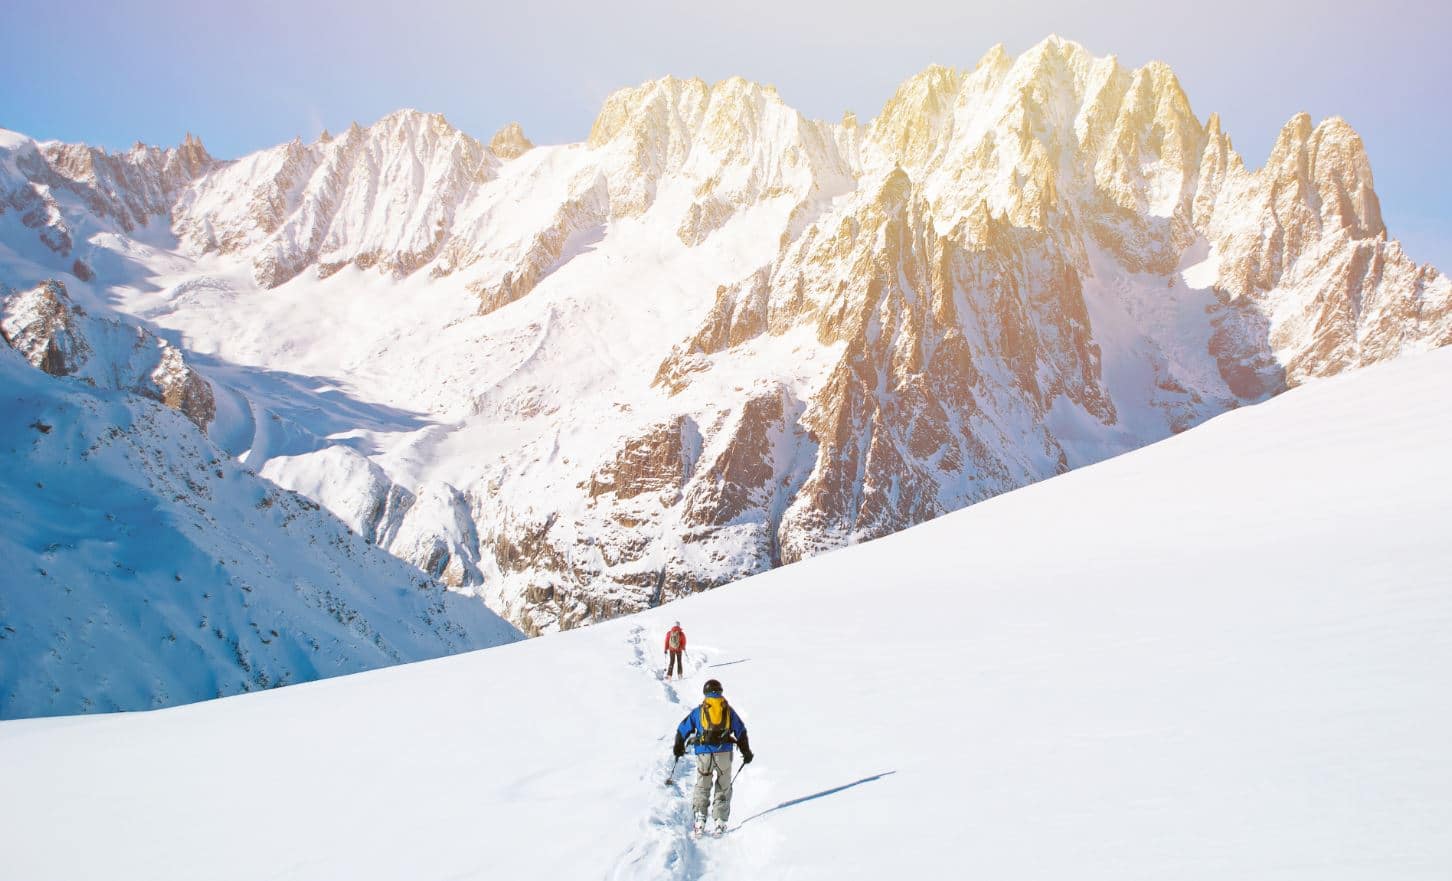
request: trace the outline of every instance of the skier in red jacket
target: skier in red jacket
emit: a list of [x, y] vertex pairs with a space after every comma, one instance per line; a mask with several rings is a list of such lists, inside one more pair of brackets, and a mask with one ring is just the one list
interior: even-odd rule
[[665, 678], [670, 678], [673, 671], [679, 679], [684, 676], [682, 658], [686, 645], [686, 636], [680, 625], [680, 621], [676, 621], [674, 625], [665, 637], [665, 650], [668, 656], [668, 667]]

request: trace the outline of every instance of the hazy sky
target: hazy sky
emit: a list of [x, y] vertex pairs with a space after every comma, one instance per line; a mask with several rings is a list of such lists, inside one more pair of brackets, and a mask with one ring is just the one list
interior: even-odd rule
[[777, 86], [785, 101], [810, 116], [835, 120], [849, 108], [864, 120], [873, 117], [901, 81], [931, 63], [969, 67], [994, 43], [1016, 54], [1054, 32], [1132, 66], [1160, 58], [1176, 70], [1198, 116], [1217, 110], [1249, 166], [1262, 164], [1281, 125], [1297, 111], [1345, 117], [1365, 138], [1389, 227], [1414, 257], [1452, 271], [1452, 176], [1446, 162], [1452, 137], [1452, 3], [1395, 0], [1295, 2], [1228, 0], [1213, 3], [1088, 0], [1011, 3], [898, 0], [806, 2], [516, 2], [498, 4], [427, 0], [327, 2], [151, 2], [9, 0], [0, 15], [0, 126], [33, 135], [123, 148], [136, 140], [171, 145], [193, 130], [217, 156], [231, 156], [409, 106], [443, 113], [459, 128], [485, 139], [503, 122], [517, 119], [536, 143], [582, 140], [608, 92], [669, 73], [714, 80], [737, 74]]

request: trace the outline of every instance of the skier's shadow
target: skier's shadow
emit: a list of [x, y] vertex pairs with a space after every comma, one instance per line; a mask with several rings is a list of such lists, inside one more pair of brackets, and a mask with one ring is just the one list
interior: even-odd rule
[[737, 828], [755, 819], [777, 811], [809, 801], [832, 795], [860, 785], [878, 780], [896, 773], [896, 771], [889, 771], [867, 777], [842, 785], [780, 803], [773, 807], [753, 815], [741, 821]]

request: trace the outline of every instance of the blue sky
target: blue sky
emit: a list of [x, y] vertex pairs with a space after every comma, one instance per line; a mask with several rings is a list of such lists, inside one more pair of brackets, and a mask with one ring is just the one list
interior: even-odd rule
[[789, 104], [812, 116], [836, 120], [848, 108], [870, 119], [902, 80], [933, 62], [967, 67], [998, 41], [1015, 54], [1054, 32], [1134, 66], [1158, 58], [1175, 68], [1198, 115], [1217, 110], [1249, 166], [1260, 166], [1283, 123], [1298, 111], [1346, 117], [1366, 141], [1388, 225], [1414, 258], [1452, 270], [1452, 175], [1446, 161], [1452, 139], [1452, 5], [1384, 0], [1377, 2], [1092, 2], [984, 3], [911, 0], [701, 3], [683, 2], [491, 4], [438, 0], [326, 2], [51, 2], [12, 0], [0, 16], [0, 125], [34, 136], [125, 147], [136, 140], [170, 145], [192, 130], [219, 156], [231, 156], [410, 106], [439, 112], [475, 136], [487, 137], [505, 121], [518, 120], [536, 143], [582, 140], [608, 92], [668, 73], [714, 80], [737, 74], [776, 86]]

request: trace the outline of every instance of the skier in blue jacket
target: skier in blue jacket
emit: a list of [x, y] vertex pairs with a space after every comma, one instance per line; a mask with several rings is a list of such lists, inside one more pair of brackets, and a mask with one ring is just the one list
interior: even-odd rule
[[[726, 702], [720, 681], [712, 679], [705, 682], [703, 703], [692, 710], [678, 726], [673, 751], [677, 759], [683, 756], [688, 742], [692, 745], [697, 764], [697, 777], [693, 792], [694, 834], [699, 835], [705, 831], [708, 811], [713, 815], [712, 835], [724, 833], [729, 814], [732, 791], [732, 774], [733, 746], [740, 746], [744, 764], [749, 764], [754, 757], [749, 745], [746, 726], [740, 715]], [[715, 798], [712, 810], [713, 777]]]

